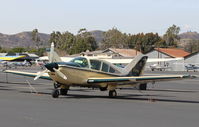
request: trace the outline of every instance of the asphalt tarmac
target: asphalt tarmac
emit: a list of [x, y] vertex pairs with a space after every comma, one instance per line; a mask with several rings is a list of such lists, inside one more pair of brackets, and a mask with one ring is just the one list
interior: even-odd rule
[[[147, 91], [139, 91], [135, 89], [117, 89], [118, 97], [114, 99], [108, 98], [108, 92], [104, 91], [102, 92], [96, 89], [86, 88], [71, 88], [67, 96], [61, 96], [57, 99], [51, 98], [52, 81], [42, 80], [33, 81], [33, 78], [29, 78], [22, 76], [18, 76], [11, 74], [7, 74], [0, 72], [0, 126], [3, 127], [123, 127], [193, 127], [197, 127], [199, 123], [199, 79], [193, 79], [156, 83], [155, 85], [149, 84]], [[187, 72], [149, 72], [152, 74], [185, 73]], [[199, 75], [198, 72], [192, 74]]]

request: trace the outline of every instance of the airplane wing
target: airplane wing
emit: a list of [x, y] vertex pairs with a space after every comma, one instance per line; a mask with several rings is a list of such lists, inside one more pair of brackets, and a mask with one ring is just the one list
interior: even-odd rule
[[[39, 74], [37, 73], [26, 72], [20, 71], [6, 70], [5, 70], [5, 71], [3, 72], [8, 73], [19, 75], [30, 77], [35, 77]], [[41, 76], [39, 77], [42, 79], [52, 80], [47, 73]]]
[[[174, 61], [183, 60], [183, 58], [148, 58], [147, 61], [148, 63], [153, 62], [161, 62]], [[133, 60], [131, 59], [101, 59], [107, 61], [111, 63], [118, 64], [126, 64], [131, 62]]]
[[184, 60], [185, 59], [180, 57], [178, 58], [150, 58], [146, 61], [149, 62], [161, 62], [174, 61]]
[[14, 60], [19, 59], [27, 56], [2, 56], [4, 57], [0, 57], [0, 60], [9, 61], [10, 61]]
[[95, 78], [90, 78], [86, 81], [89, 83], [117, 83], [126, 82], [139, 83], [154, 82], [166, 81], [177, 80], [188, 78], [194, 78], [193, 76], [187, 75], [164, 75], [160, 76], [140, 76], [124, 77], [111, 77]]
[[[139, 76], [123, 77], [108, 77], [96, 78], [92, 77], [94, 78], [88, 78], [87, 83], [117, 83], [115, 84], [120, 83], [138, 83], [155, 82], [166, 81], [177, 80], [189, 78], [195, 78], [195, 76], [187, 75], [166, 75], [162, 76]], [[8, 70], [3, 71], [6, 73], [9, 73], [19, 75], [31, 77], [35, 77], [39, 74], [38, 73], [34, 73], [18, 71]], [[52, 80], [48, 74], [47, 73], [45, 74], [39, 78], [43, 79]]]

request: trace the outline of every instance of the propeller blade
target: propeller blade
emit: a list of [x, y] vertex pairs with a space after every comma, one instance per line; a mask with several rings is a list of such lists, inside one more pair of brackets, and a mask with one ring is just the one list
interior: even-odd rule
[[47, 69], [41, 72], [38, 72], [38, 75], [33, 79], [36, 80], [40, 77], [45, 73], [47, 73], [48, 70]]
[[52, 69], [56, 72], [57, 72], [58, 75], [64, 79], [67, 80], [67, 77], [60, 71], [54, 68]]

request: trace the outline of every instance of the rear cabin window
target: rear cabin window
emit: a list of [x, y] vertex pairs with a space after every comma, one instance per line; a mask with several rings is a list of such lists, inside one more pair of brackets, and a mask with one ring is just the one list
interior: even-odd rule
[[100, 70], [101, 66], [101, 61], [95, 60], [90, 60], [91, 68], [91, 69]]
[[107, 72], [109, 71], [109, 65], [105, 63], [103, 63], [102, 67], [102, 71]]
[[111, 73], [115, 73], [115, 71], [111, 66], [109, 72]]

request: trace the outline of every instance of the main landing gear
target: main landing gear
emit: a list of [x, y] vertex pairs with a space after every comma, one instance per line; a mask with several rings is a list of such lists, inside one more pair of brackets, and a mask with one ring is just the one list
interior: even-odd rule
[[116, 90], [110, 90], [109, 93], [109, 97], [112, 98], [117, 97], [117, 93]]
[[62, 87], [59, 91], [59, 89], [54, 89], [52, 92], [52, 97], [54, 98], [58, 98], [60, 94], [61, 95], [67, 95], [68, 93], [68, 89], [63, 89]]
[[[55, 83], [54, 86], [55, 89], [52, 91], [52, 97], [54, 98], [58, 98], [60, 94], [61, 95], [67, 95], [68, 93], [69, 87], [61, 85], [57, 83]], [[61, 87], [60, 90], [57, 88]]]
[[147, 90], [147, 83], [144, 83], [142, 84], [139, 85], [139, 90]]

